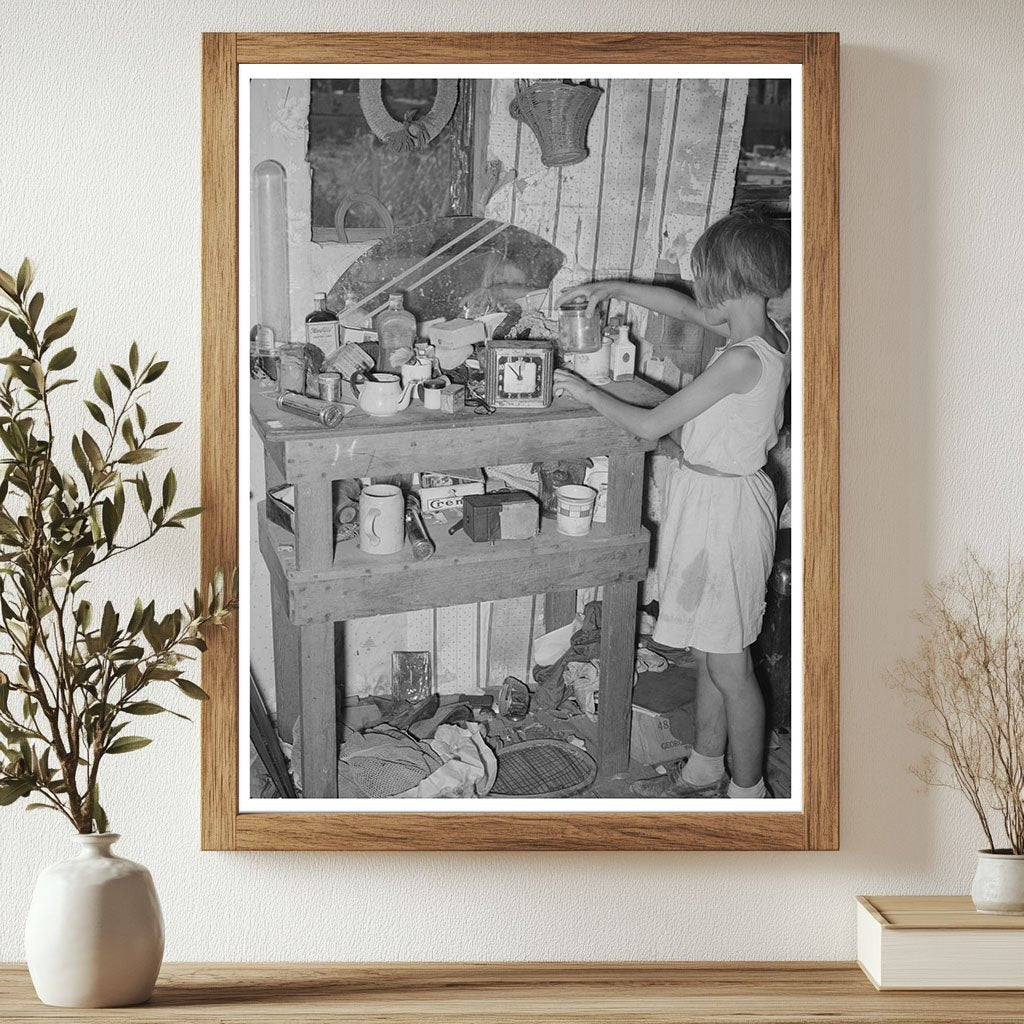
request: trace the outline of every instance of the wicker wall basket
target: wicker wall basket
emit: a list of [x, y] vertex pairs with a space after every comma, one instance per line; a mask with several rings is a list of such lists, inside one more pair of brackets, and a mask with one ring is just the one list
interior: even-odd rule
[[528, 124], [540, 143], [542, 164], [549, 167], [567, 166], [581, 162], [589, 155], [586, 145], [587, 129], [603, 90], [595, 86], [546, 80], [530, 83], [520, 80], [517, 84], [516, 96], [510, 103], [509, 110], [512, 117]]

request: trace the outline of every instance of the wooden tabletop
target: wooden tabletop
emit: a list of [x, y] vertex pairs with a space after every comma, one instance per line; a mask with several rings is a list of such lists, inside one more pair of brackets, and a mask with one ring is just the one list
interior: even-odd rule
[[598, 963], [430, 964], [167, 964], [150, 1005], [117, 1010], [59, 1010], [38, 1003], [23, 965], [0, 966], [0, 1019], [9, 1024], [44, 1021], [119, 1022], [273, 1022], [277, 1024], [323, 1024], [327, 1022], [434, 1022], [448, 1024], [575, 1024], [579, 1022], [697, 1024], [729, 1022], [789, 1024], [888, 1024], [973, 1024], [1019, 1024], [1024, 1018], [1024, 992], [877, 992], [853, 963], [698, 964]]

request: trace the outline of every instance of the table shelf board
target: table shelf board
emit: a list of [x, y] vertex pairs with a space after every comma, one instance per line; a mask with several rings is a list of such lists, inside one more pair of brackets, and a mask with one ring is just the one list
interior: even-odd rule
[[[304, 480], [382, 477], [415, 472], [581, 458], [597, 454], [622, 455], [654, 449], [655, 442], [634, 437], [584, 405], [565, 396], [546, 409], [500, 409], [490, 416], [479, 416], [470, 408], [453, 415], [415, 405], [392, 417], [374, 418], [357, 409], [349, 409], [341, 426], [327, 430], [276, 406], [276, 393], [254, 383], [251, 399], [252, 422], [284, 478], [293, 484]], [[607, 386], [609, 391], [637, 405], [649, 407], [664, 399], [664, 393], [642, 381]]]
[[446, 527], [428, 527], [437, 550], [429, 560], [415, 561], [408, 545], [399, 555], [377, 556], [361, 552], [355, 539], [337, 545], [332, 569], [306, 572], [295, 568], [292, 534], [266, 518], [264, 502], [259, 504], [260, 549], [274, 579], [286, 589], [289, 620], [297, 625], [448, 606], [615, 583], [642, 582], [648, 569], [650, 540], [646, 529], [634, 536], [613, 534], [600, 523], [585, 538], [559, 535], [551, 521], [545, 519], [541, 533], [531, 540], [475, 543], [461, 531], [450, 537]]

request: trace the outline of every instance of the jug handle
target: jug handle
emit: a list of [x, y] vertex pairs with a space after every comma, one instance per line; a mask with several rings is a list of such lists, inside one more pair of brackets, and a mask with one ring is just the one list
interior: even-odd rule
[[419, 382], [415, 381], [410, 381], [403, 389], [399, 400], [398, 411], [403, 411], [407, 409], [411, 401], [413, 390]]
[[374, 547], [379, 546], [382, 538], [378, 534], [374, 528], [375, 521], [381, 513], [381, 508], [372, 508], [364, 522], [364, 528], [370, 539]]

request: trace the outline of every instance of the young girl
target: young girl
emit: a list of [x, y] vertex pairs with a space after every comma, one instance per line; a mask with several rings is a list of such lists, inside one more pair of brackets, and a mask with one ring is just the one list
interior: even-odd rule
[[649, 797], [690, 797], [720, 794], [726, 779], [724, 756], [728, 741], [732, 769], [727, 791], [731, 798], [762, 798], [768, 795], [763, 779], [765, 713], [762, 695], [753, 671], [750, 647], [760, 632], [777, 528], [776, 493], [763, 468], [783, 422], [784, 400], [790, 377], [790, 341], [767, 313], [767, 301], [789, 288], [790, 240], [788, 231], [756, 210], [736, 211], [712, 225], [697, 242], [691, 255], [696, 302], [669, 288], [618, 281], [596, 282], [567, 290], [558, 301], [587, 296], [590, 310], [608, 298], [622, 299], [663, 314], [697, 322], [727, 339], [698, 378], [651, 410], [631, 406], [564, 370], [555, 372], [555, 385], [637, 436], [657, 440], [681, 426], [682, 459], [668, 470], [658, 548], [659, 615], [653, 639], [669, 647], [692, 648], [698, 671], [695, 745], [690, 760], [667, 776], [635, 783], [632, 792]]

